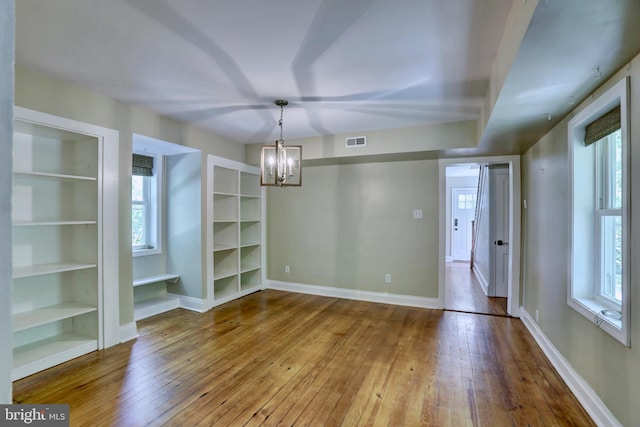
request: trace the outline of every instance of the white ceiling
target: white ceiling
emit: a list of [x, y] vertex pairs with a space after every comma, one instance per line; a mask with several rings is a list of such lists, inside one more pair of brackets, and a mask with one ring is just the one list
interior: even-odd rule
[[[270, 141], [276, 137], [279, 109], [272, 102], [280, 97], [289, 100], [284, 119], [285, 139], [479, 119], [490, 75], [512, 2], [528, 0], [266, 0], [203, 1], [199, 0], [17, 0], [16, 63], [49, 74], [109, 96], [169, 116], [197, 124], [239, 143]], [[598, 85], [591, 70], [599, 65], [604, 79], [640, 50], [640, 2], [636, 0], [540, 0], [485, 132], [479, 149], [455, 150], [448, 154], [521, 152], [571, 108], [569, 98], [579, 101]]]

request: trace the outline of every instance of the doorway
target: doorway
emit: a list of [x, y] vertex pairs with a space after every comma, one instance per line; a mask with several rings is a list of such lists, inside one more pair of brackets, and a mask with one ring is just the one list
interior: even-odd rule
[[[495, 157], [458, 159], [440, 159], [440, 214], [439, 301], [442, 308], [493, 314], [501, 314], [519, 317], [520, 297], [519, 283], [520, 279], [520, 162], [519, 156], [499, 156]], [[494, 236], [487, 231], [485, 237], [486, 253], [492, 250], [494, 241], [502, 240], [502, 247], [509, 246], [501, 258], [503, 262], [501, 268], [505, 278], [504, 285], [506, 295], [497, 309], [488, 303], [487, 292], [480, 287], [478, 279], [471, 268], [470, 261], [456, 262], [455, 258], [468, 259], [454, 249], [457, 239], [464, 239], [455, 236], [455, 222], [453, 202], [465, 202], [465, 209], [467, 198], [458, 195], [465, 192], [457, 192], [454, 196], [451, 176], [447, 176], [447, 169], [454, 167], [467, 167], [481, 164], [490, 165], [504, 164], [503, 182], [506, 193], [501, 202], [505, 207], [505, 237], [489, 240]], [[454, 306], [456, 296], [449, 284], [453, 281], [464, 283], [458, 293], [466, 299], [467, 303], [462, 309], [459, 303]], [[482, 304], [470, 302], [476, 294], [482, 297]], [[486, 259], [496, 259], [495, 254], [490, 257], [486, 254]], [[478, 190], [478, 181], [476, 181], [476, 195]], [[457, 222], [460, 226], [460, 216]]]

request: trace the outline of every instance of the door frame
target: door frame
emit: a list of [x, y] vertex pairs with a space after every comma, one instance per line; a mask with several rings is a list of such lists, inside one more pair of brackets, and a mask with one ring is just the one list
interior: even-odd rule
[[521, 197], [520, 155], [498, 156], [465, 158], [439, 159], [439, 239], [438, 304], [439, 308], [445, 309], [446, 281], [445, 277], [446, 265], [446, 166], [464, 163], [495, 164], [509, 164], [509, 192], [510, 202], [509, 217], [510, 221], [509, 234], [510, 251], [509, 256], [509, 279], [507, 309], [508, 314], [514, 317], [520, 317], [521, 298], [520, 275], [521, 211], [520, 203]]

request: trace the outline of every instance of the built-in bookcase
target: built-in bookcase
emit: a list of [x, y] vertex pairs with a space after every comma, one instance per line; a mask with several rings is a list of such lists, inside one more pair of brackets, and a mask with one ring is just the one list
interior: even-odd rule
[[[117, 146], [117, 132], [16, 107], [16, 118], [14, 122], [13, 152], [14, 162], [12, 204], [13, 241], [13, 292], [12, 309], [14, 340], [13, 369], [12, 376], [14, 380], [94, 350], [117, 343], [117, 335], [118, 317], [110, 316], [108, 330], [105, 335], [105, 300], [109, 304], [117, 300], [117, 280], [104, 281], [103, 236], [103, 160], [105, 139]], [[110, 287], [105, 296], [105, 286]]]
[[209, 188], [213, 190], [209, 196], [209, 233], [208, 298], [212, 307], [258, 290], [262, 289], [264, 277], [264, 205], [263, 190], [259, 183], [259, 168], [209, 155], [208, 166]]

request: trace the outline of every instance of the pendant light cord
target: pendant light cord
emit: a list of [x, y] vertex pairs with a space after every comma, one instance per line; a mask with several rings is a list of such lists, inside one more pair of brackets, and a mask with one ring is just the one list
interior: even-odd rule
[[279, 122], [280, 132], [280, 142], [284, 143], [283, 138], [283, 107], [281, 104], [281, 114]]

